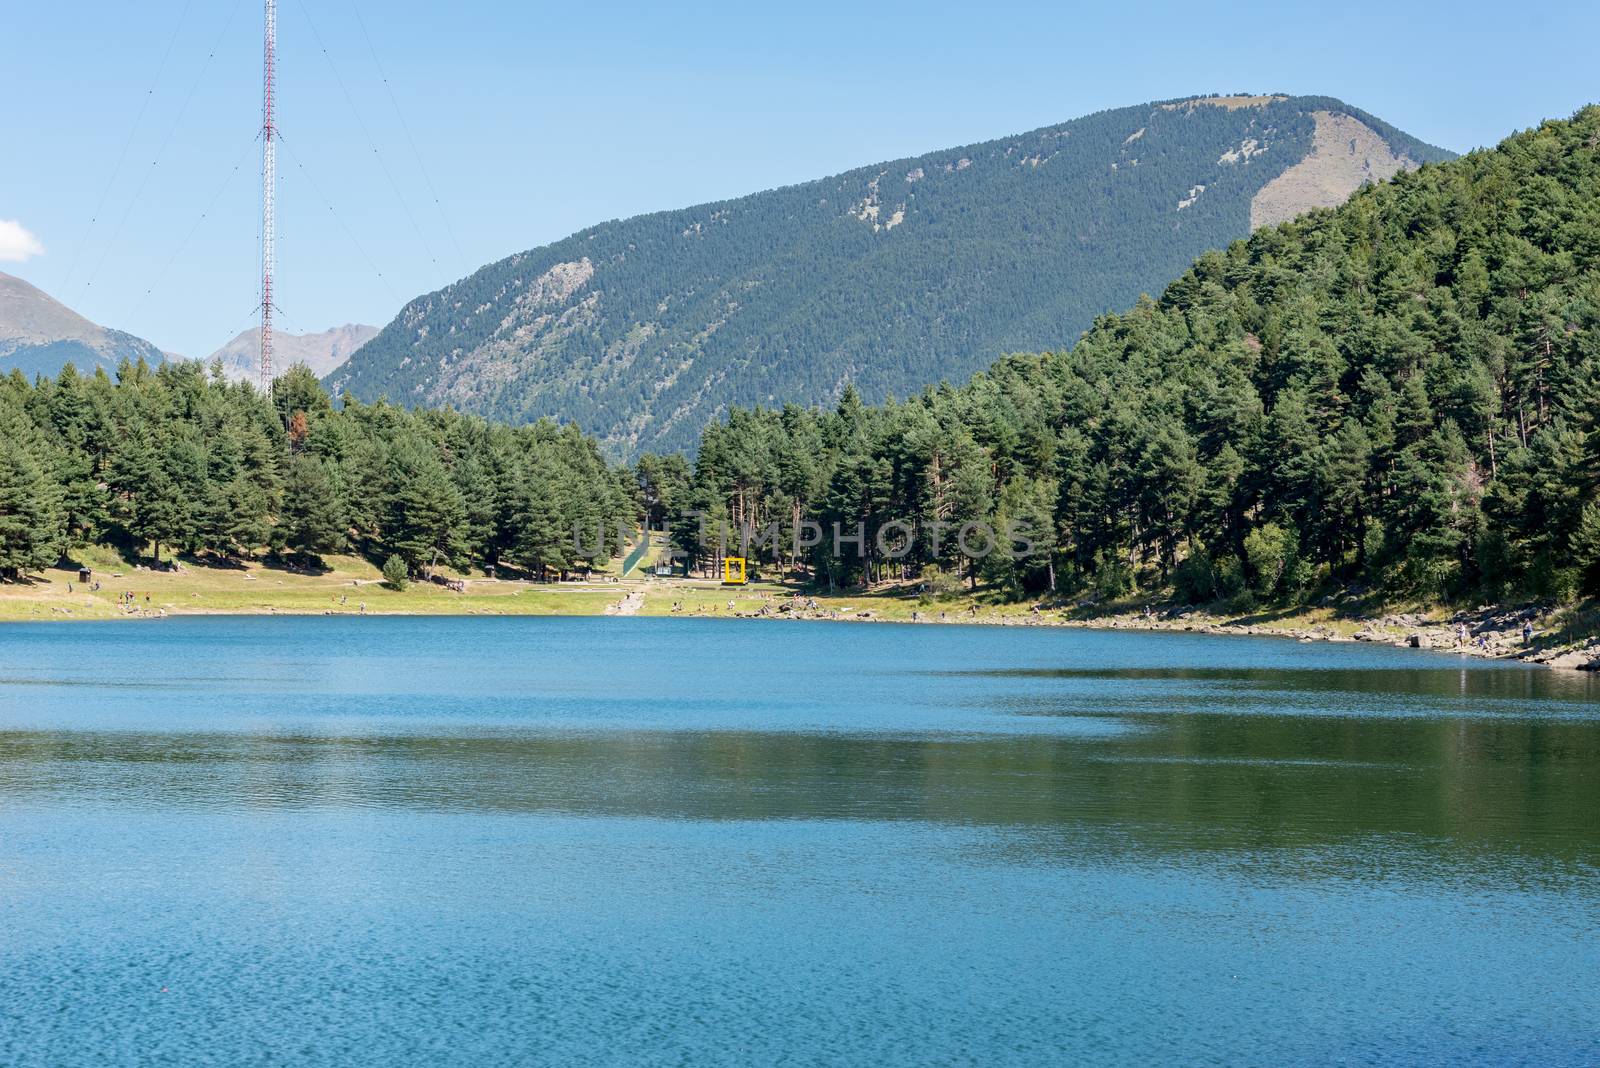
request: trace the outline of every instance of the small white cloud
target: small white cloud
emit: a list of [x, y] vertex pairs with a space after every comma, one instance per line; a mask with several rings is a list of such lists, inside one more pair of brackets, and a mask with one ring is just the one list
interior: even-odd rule
[[0, 219], [0, 262], [21, 262], [45, 252], [43, 244], [17, 220]]

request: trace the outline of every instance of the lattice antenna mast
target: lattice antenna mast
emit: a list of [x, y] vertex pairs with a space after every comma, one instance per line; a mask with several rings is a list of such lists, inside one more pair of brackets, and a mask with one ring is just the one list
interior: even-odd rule
[[275, 110], [276, 0], [265, 0], [262, 135], [263, 145], [262, 168], [262, 227], [260, 367], [261, 385], [264, 392], [269, 391], [273, 376], [272, 362], [273, 340], [273, 276], [275, 265], [275, 144], [277, 133]]

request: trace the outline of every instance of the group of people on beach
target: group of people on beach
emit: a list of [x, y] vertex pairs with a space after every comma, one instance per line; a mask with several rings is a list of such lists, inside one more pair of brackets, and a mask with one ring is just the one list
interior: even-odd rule
[[130, 614], [137, 613], [143, 615], [159, 614], [165, 616], [165, 608], [151, 608], [151, 596], [147, 592], [143, 597], [143, 606], [140, 605], [138, 594], [132, 591], [124, 591], [118, 595], [118, 606], [124, 612]]

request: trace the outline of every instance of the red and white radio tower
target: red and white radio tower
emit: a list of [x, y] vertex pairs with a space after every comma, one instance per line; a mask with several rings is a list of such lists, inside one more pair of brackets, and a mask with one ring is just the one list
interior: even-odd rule
[[264, 393], [269, 390], [273, 378], [272, 353], [273, 274], [275, 263], [275, 141], [277, 136], [275, 110], [276, 0], [265, 0], [262, 145], [262, 252], [260, 362], [261, 385]]

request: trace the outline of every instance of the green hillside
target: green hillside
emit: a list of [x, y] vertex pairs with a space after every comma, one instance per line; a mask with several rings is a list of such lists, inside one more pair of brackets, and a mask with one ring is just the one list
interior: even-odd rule
[[[870, 409], [850, 393], [835, 411], [739, 411], [707, 432], [688, 484], [655, 459], [641, 466], [649, 497], [756, 527], [802, 514], [868, 532], [868, 557], [835, 559], [826, 543], [811, 558], [820, 575], [840, 582], [941, 569], [986, 578], [1019, 593], [1047, 588], [1115, 595], [1172, 581], [1183, 600], [1298, 604], [1320, 588], [1499, 601], [1530, 594], [1564, 601], [1600, 588], [1600, 106], [1481, 151], [1368, 188], [1339, 209], [1316, 212], [1202, 256], [1158, 298], [1101, 319], [1071, 351], [1008, 357], [961, 388], [934, 388], [905, 403]], [[875, 549], [875, 535], [891, 521], [1020, 524], [1039, 548], [1031, 558], [967, 560], [949, 532], [937, 551], [926, 536], [898, 562]]]
[[[1367, 180], [1448, 155], [1330, 97], [1199, 98], [1108, 111], [1014, 137], [898, 160], [744, 198], [601, 224], [552, 245], [512, 256], [436, 293], [419, 297], [326, 382], [336, 391], [412, 405], [444, 405], [512, 422], [554, 416], [597, 434], [614, 455], [689, 447], [707, 422], [736, 404], [833, 403], [850, 384], [869, 400], [907, 394], [941, 379], [962, 380], [1006, 352], [1044, 348], [1074, 339], [1094, 318], [1170, 281], [1199, 253], [1250, 233], [1251, 221], [1338, 200]], [[1299, 164], [1309, 180], [1270, 184]]]

